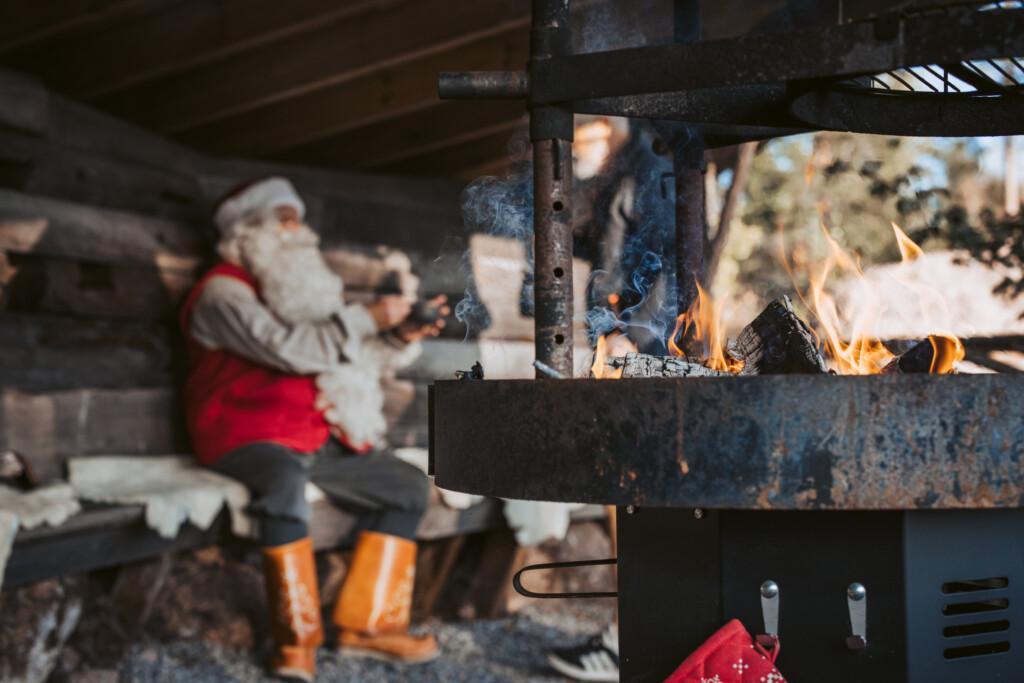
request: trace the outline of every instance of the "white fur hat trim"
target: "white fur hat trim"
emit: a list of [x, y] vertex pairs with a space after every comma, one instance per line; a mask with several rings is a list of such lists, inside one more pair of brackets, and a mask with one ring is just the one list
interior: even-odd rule
[[214, 220], [221, 233], [228, 233], [235, 224], [254, 210], [265, 210], [285, 206], [293, 207], [304, 217], [305, 205], [290, 181], [282, 177], [274, 176], [251, 183], [224, 199], [216, 209]]

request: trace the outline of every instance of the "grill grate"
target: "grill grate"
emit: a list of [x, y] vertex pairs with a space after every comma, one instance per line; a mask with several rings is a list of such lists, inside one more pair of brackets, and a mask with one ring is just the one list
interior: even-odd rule
[[[949, 95], [1017, 96], [1024, 94], [1024, 56], [1018, 55], [995, 59], [986, 59], [965, 61], [954, 64], [938, 64], [920, 65], [842, 81], [839, 85], [848, 88], [885, 94], [914, 93], [918, 94]], [[977, 3], [977, 11], [1024, 11], [1024, 0], [1011, 0], [1001, 2]]]

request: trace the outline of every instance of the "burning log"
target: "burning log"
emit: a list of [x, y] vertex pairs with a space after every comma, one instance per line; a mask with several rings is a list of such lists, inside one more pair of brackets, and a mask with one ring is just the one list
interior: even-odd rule
[[784, 296], [773, 301], [747, 326], [740, 333], [738, 337], [729, 347], [729, 354], [745, 363], [740, 375], [777, 374], [816, 374], [828, 372], [825, 361], [817, 346], [817, 342], [809, 327], [796, 314], [788, 297]]
[[617, 369], [622, 368], [622, 378], [657, 377], [711, 377], [730, 376], [731, 373], [711, 369], [701, 364], [682, 358], [656, 356], [638, 353], [629, 353], [622, 357], [610, 358], [606, 363], [611, 367]]
[[902, 354], [894, 358], [882, 369], [881, 374], [947, 374], [954, 371], [954, 364], [964, 357], [963, 344], [954, 338], [940, 335], [931, 335], [913, 346]]

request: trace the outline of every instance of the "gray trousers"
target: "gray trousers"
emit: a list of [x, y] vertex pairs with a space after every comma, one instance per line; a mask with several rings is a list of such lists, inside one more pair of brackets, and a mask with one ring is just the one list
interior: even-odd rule
[[353, 454], [332, 437], [320, 450], [312, 454], [301, 454], [273, 442], [260, 442], [246, 445], [223, 456], [212, 465], [212, 469], [238, 480], [250, 490], [252, 497], [248, 512], [260, 519], [261, 541], [265, 546], [274, 546], [292, 542], [308, 535], [310, 509], [305, 497], [306, 484], [312, 482], [336, 505], [359, 516], [359, 527], [414, 540], [417, 528], [429, 502], [429, 480], [421, 471], [385, 451], [376, 451], [363, 455]]

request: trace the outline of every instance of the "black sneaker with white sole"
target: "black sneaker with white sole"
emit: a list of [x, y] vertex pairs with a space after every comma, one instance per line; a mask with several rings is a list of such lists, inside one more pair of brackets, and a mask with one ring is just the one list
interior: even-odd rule
[[619, 682], [619, 660], [617, 627], [611, 624], [602, 634], [594, 636], [582, 645], [570, 648], [552, 650], [548, 656], [548, 662], [553, 669], [562, 674], [578, 681], [587, 682], [614, 683]]

